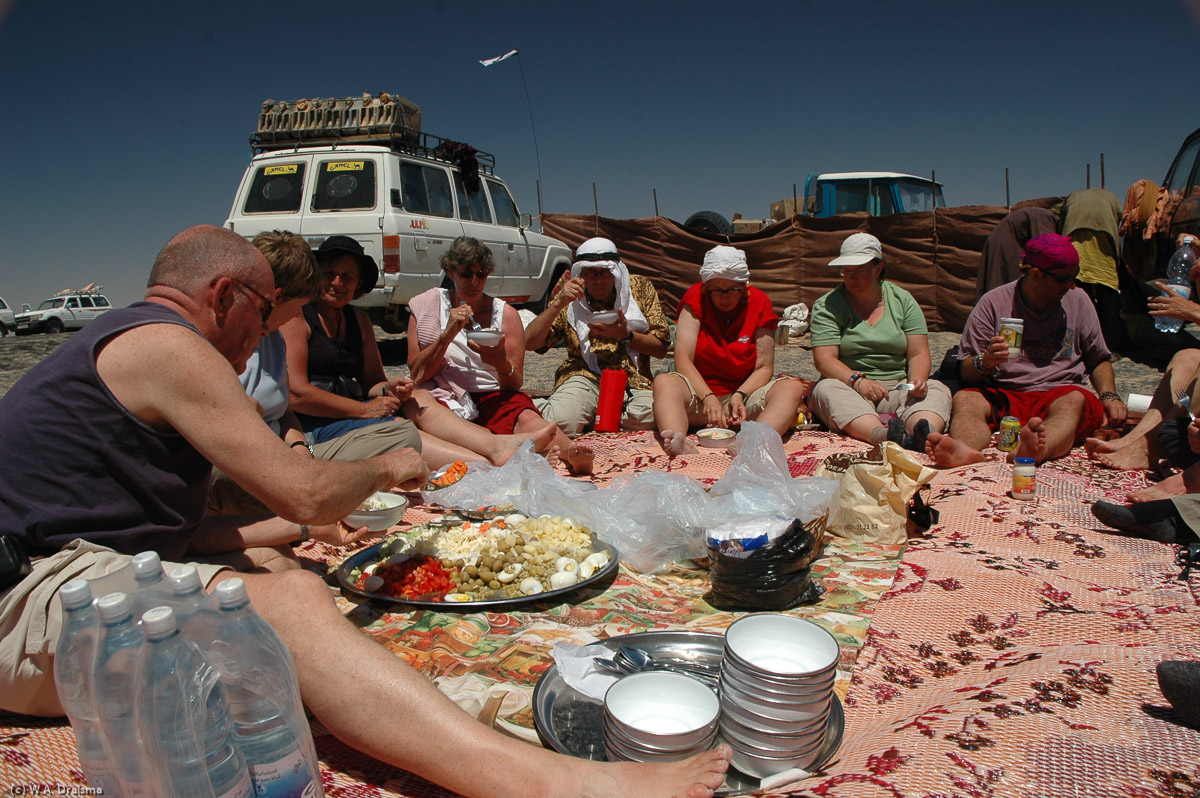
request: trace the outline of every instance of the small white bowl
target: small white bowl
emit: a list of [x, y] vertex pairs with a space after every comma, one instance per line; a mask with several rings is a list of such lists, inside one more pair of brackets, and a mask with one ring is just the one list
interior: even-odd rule
[[722, 710], [744, 724], [756, 728], [771, 728], [781, 733], [797, 733], [807, 725], [828, 717], [832, 707], [832, 691], [811, 701], [791, 703], [767, 700], [737, 688], [727, 681], [722, 681], [720, 688]]
[[682, 674], [665, 671], [644, 671], [621, 678], [608, 689], [604, 697], [605, 723], [615, 725], [628, 738], [661, 748], [680, 748], [697, 745], [711, 734], [719, 716], [720, 706], [716, 695], [699, 680]]
[[728, 655], [721, 665], [721, 676], [736, 687], [768, 699], [787, 701], [804, 700], [826, 694], [831, 691], [837, 677], [836, 667], [808, 676], [785, 679], [772, 678], [746, 669], [748, 667]]
[[466, 336], [468, 341], [472, 341], [481, 346], [490, 347], [497, 345], [501, 341], [502, 333], [496, 329], [484, 329], [482, 330], [466, 330]]
[[591, 319], [591, 323], [598, 324], [611, 324], [616, 323], [619, 319], [619, 315], [617, 311], [603, 311], [605, 312], [593, 313]]
[[382, 491], [374, 494], [369, 498], [382, 502], [387, 505], [385, 509], [373, 510], [356, 509], [346, 516], [345, 523], [354, 529], [365, 525], [371, 533], [385, 531], [399, 523], [408, 505], [408, 500], [402, 495]]
[[736, 723], [723, 716], [719, 727], [721, 738], [745, 750], [765, 756], [784, 757], [802, 755], [820, 747], [826, 735], [827, 722], [806, 731], [802, 736], [782, 736], [776, 733], [760, 731]]
[[731, 429], [715, 428], [704, 428], [697, 431], [698, 442], [701, 447], [714, 448], [726, 448], [734, 442], [737, 433]]
[[822, 674], [837, 664], [841, 651], [834, 636], [822, 627], [810, 621], [781, 613], [763, 613], [741, 617], [728, 627], [725, 639], [725, 648], [745, 670], [754, 675], [761, 674], [768, 677], [801, 677]]

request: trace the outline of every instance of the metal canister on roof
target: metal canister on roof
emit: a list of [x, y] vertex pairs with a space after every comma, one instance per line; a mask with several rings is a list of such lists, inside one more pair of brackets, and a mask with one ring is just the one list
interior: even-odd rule
[[1019, 419], [1013, 416], [1005, 416], [1000, 422], [998, 449], [1005, 452], [1010, 452], [1016, 450], [1019, 442], [1019, 434], [1021, 426]]

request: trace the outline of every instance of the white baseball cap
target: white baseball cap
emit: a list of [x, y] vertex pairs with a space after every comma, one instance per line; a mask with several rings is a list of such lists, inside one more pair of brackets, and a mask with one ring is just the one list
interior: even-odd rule
[[867, 233], [856, 233], [849, 236], [843, 243], [840, 250], [840, 256], [831, 261], [828, 265], [836, 267], [862, 265], [883, 257], [881, 244], [877, 238]]

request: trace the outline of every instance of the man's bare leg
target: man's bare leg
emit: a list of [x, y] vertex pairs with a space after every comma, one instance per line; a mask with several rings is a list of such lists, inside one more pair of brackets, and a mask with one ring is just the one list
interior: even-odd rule
[[[1126, 470], [1151, 468], [1160, 458], [1157, 447], [1157, 431], [1165, 419], [1182, 414], [1175, 401], [1178, 390], [1187, 390], [1195, 403], [1200, 400], [1197, 379], [1200, 375], [1200, 349], [1181, 350], [1173, 356], [1156, 389], [1148, 410], [1128, 434], [1119, 438], [1107, 441], [1089, 437], [1084, 444], [1089, 457], [1111, 468]], [[1133, 451], [1113, 456], [1132, 445]]]
[[[1044, 419], [1032, 418], [1021, 430], [1018, 447], [1013, 456], [1034, 457], [1039, 463], [1048, 460], [1057, 459], [1066, 456], [1074, 445], [1076, 433], [1085, 404], [1085, 397], [1080, 391], [1072, 391], [1054, 400], [1047, 409]], [[1022, 454], [1023, 450], [1030, 454]]]
[[1043, 419], [1039, 417], [1033, 417], [1019, 430], [1018, 448], [1008, 455], [1007, 462], [1013, 462], [1017, 457], [1031, 458], [1040, 463], [1045, 455], [1047, 444], [1047, 435]]
[[304, 702], [321, 722], [343, 742], [382, 761], [407, 770], [466, 796], [542, 798], [707, 798], [722, 783], [731, 753], [727, 745], [674, 764], [603, 763], [569, 757], [507, 737], [478, 722], [443, 695], [430, 681], [362, 633], [339, 614], [322, 579], [304, 570], [280, 574], [243, 576], [255, 607], [280, 635], [294, 659]]
[[931, 432], [926, 441], [925, 450], [937, 466], [945, 468], [972, 464], [983, 460], [982, 450], [990, 444], [992, 435], [988, 422], [991, 412], [990, 404], [982, 394], [976, 391], [961, 391], [953, 396], [950, 433]]

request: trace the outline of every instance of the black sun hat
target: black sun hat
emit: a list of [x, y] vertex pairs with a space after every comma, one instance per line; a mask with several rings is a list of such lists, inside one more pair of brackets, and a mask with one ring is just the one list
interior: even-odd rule
[[344, 235], [336, 235], [328, 238], [320, 245], [316, 252], [319, 258], [323, 254], [338, 252], [347, 253], [355, 256], [359, 268], [360, 280], [357, 292], [359, 296], [365, 295], [374, 289], [378, 281], [379, 273], [376, 261], [370, 256], [366, 254], [361, 244], [352, 237]]

